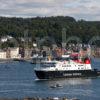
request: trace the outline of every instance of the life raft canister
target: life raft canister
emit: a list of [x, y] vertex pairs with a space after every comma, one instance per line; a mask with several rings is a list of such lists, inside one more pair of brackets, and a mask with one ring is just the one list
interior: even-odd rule
[[86, 59], [85, 62], [85, 64], [90, 64], [90, 60], [88, 59]]

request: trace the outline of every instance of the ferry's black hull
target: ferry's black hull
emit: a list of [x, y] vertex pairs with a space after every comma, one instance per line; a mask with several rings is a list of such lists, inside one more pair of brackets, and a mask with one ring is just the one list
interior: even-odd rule
[[94, 70], [82, 70], [74, 71], [76, 70], [68, 71], [40, 71], [42, 70], [38, 71], [40, 70], [35, 70], [36, 76], [40, 79], [48, 79], [61, 78], [73, 78], [86, 77], [95, 77], [100, 75], [100, 71]]

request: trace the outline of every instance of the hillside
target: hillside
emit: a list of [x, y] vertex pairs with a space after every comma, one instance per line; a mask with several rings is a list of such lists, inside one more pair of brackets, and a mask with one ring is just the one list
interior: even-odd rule
[[77, 36], [82, 39], [82, 41], [86, 43], [90, 38], [96, 35], [100, 35], [100, 21], [83, 21], [85, 20], [76, 21], [73, 17], [65, 16], [66, 17], [62, 16], [59, 16], [55, 17], [44, 17], [28, 18], [17, 18], [13, 17], [13, 18], [4, 17], [0, 17], [0, 36], [10, 35], [16, 38], [17, 39], [19, 37], [24, 37], [26, 32], [28, 32], [28, 35], [27, 36], [32, 38], [33, 41], [35, 38], [36, 37], [41, 37], [48, 36], [48, 35], [55, 38], [57, 42], [58, 41], [61, 41], [61, 36], [63, 35], [61, 35], [63, 27], [64, 28], [66, 28], [66, 35], [67, 37], [72, 36]]

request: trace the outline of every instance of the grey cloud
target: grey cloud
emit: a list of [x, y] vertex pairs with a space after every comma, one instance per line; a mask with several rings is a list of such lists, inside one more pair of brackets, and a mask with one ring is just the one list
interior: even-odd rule
[[13, 16], [24, 17], [41, 16], [55, 16], [60, 15], [69, 16], [73, 16], [78, 19], [82, 19], [81, 18], [88, 20], [100, 20], [100, 16], [99, 12], [100, 10], [99, 3], [100, 5], [100, 0], [63, 0], [65, 1], [61, 0], [0, 0], [0, 16]]

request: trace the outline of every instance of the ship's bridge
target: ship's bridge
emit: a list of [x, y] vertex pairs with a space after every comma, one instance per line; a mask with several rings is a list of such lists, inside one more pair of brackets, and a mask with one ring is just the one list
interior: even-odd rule
[[56, 62], [55, 64], [55, 62], [50, 63], [52, 62], [45, 62], [47, 63], [43, 63], [42, 62], [41, 67], [55, 67]]

